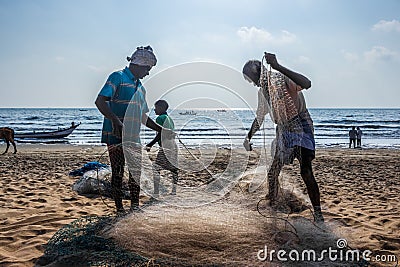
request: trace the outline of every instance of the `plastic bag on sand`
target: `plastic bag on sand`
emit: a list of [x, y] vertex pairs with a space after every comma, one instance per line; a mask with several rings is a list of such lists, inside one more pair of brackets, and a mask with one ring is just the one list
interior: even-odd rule
[[107, 195], [107, 193], [110, 193], [111, 185], [109, 181], [104, 178], [108, 175], [111, 176], [111, 170], [108, 166], [107, 168], [101, 168], [97, 170], [91, 170], [84, 173], [83, 176], [72, 185], [72, 189], [81, 195]]

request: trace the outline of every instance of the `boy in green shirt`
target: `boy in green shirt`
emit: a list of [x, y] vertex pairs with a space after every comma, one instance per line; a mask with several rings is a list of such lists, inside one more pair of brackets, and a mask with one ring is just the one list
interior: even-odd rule
[[[161, 135], [161, 132], [158, 132], [154, 139], [146, 145], [146, 150], [149, 151], [154, 144], [158, 142], [160, 148], [155, 161], [153, 170], [154, 186], [154, 198], [159, 197], [160, 170], [168, 170], [172, 172], [173, 180], [172, 190], [171, 194], [176, 195], [176, 186], [178, 179], [178, 148], [176, 143], [174, 139], [168, 138]], [[169, 106], [165, 100], [159, 100], [154, 103], [155, 108], [155, 112], [158, 116], [156, 119], [156, 123], [163, 127], [174, 130], [174, 123], [171, 117], [167, 114], [167, 110]]]

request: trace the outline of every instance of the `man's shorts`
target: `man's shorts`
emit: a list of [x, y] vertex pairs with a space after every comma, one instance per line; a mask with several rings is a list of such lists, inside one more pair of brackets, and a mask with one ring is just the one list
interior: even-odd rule
[[298, 162], [302, 162], [303, 159], [309, 159], [311, 162], [314, 158], [315, 160], [315, 150], [311, 150], [303, 147], [297, 146], [295, 146], [291, 159], [291, 163], [293, 163], [294, 158], [296, 158], [300, 161]]

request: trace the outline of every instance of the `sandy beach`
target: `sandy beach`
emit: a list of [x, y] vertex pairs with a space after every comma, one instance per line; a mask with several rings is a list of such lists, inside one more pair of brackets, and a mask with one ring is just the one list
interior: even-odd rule
[[[0, 266], [34, 266], [38, 258], [42, 256], [45, 250], [44, 246], [61, 227], [86, 215], [112, 215], [114, 211], [112, 201], [99, 198], [90, 198], [79, 195], [70, 188], [78, 178], [67, 175], [70, 171], [81, 168], [86, 162], [104, 159], [106, 148], [102, 146], [38, 145], [18, 144], [18, 154], [9, 153], [0, 156], [0, 181], [1, 185], [0, 206]], [[349, 247], [373, 251], [374, 259], [373, 266], [396, 266], [393, 262], [377, 262], [376, 255], [393, 255], [400, 256], [400, 176], [399, 150], [381, 149], [318, 149], [314, 164], [314, 173], [320, 187], [323, 209], [327, 226], [339, 237], [346, 239]], [[217, 201], [215, 205], [224, 205], [225, 210], [239, 206], [248, 208], [251, 213], [243, 212], [243, 220], [250, 218], [255, 221], [268, 220], [260, 216], [256, 218], [256, 206], [265, 188], [252, 195], [247, 191], [245, 178], [240, 184], [240, 191], [237, 186], [225, 197], [226, 201]], [[298, 164], [284, 167], [282, 178], [289, 189], [296, 193], [298, 198], [308, 201], [304, 185], [299, 174]], [[163, 221], [173, 207], [155, 206], [150, 207], [146, 218], [137, 216], [136, 225], [146, 224], [151, 225], [162, 217]], [[218, 231], [226, 234], [219, 237], [222, 242], [230, 242], [224, 236], [234, 235], [234, 227], [226, 230], [230, 225], [235, 226], [235, 212], [228, 212], [215, 220], [220, 227]], [[268, 231], [257, 234], [262, 228], [250, 226], [250, 230], [257, 242], [249, 255], [255, 256], [249, 261], [248, 266], [255, 266], [257, 261], [255, 254], [265, 243], [262, 239]], [[150, 258], [161, 257], [165, 251], [154, 252], [154, 245], [138, 240], [136, 252]], [[199, 206], [192, 214], [185, 210], [179, 210], [176, 217], [195, 216], [212, 233], [214, 224], [207, 225], [208, 219]], [[217, 151], [217, 164], [210, 169], [225, 168], [229, 150]], [[155, 242], [161, 241], [145, 229], [138, 230], [133, 226], [133, 232]], [[252, 151], [247, 170], [257, 167], [258, 162], [257, 153]], [[304, 210], [290, 216], [311, 219], [310, 211]], [[229, 257], [230, 244], [221, 244], [219, 248]], [[129, 249], [128, 241], [115, 239], [117, 244]], [[240, 194], [246, 194], [246, 203], [238, 201]], [[238, 240], [249, 235], [238, 230]], [[111, 230], [107, 235], [111, 238], [116, 238], [115, 231]], [[143, 194], [140, 202], [145, 203], [149, 198]], [[197, 244], [207, 253], [209, 246]], [[123, 225], [119, 225], [119, 231], [126, 231]], [[169, 228], [165, 225], [164, 231], [172, 230], [170, 223]], [[280, 266], [280, 262], [275, 262], [270, 266]], [[188, 249], [186, 257], [190, 258], [191, 250]], [[239, 266], [246, 266], [246, 258]], [[0, 151], [6, 149], [3, 143]], [[184, 256], [176, 251], [175, 255]], [[272, 240], [268, 245], [275, 245]], [[194, 235], [187, 234], [191, 239]]]

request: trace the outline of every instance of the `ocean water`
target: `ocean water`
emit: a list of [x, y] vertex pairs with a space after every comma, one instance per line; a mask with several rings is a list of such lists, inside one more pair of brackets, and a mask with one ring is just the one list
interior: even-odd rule
[[[393, 148], [400, 149], [400, 109], [309, 109], [314, 122], [316, 143], [317, 147], [348, 147], [348, 132], [352, 126], [359, 126], [363, 132], [363, 148]], [[32, 142], [51, 143], [58, 142], [74, 144], [83, 144], [100, 145], [100, 140], [103, 117], [96, 108], [0, 108], [0, 127], [10, 126], [18, 133], [37, 131], [50, 131], [69, 127], [72, 121], [82, 123], [72, 134], [65, 138], [52, 140], [16, 140], [20, 142]], [[187, 146], [192, 147], [200, 146], [205, 147], [215, 146], [220, 147], [241, 147], [244, 138], [254, 118], [254, 111], [241, 109], [233, 110], [208, 110], [194, 109], [192, 110], [171, 110], [169, 113], [174, 120], [179, 139]], [[275, 129], [268, 116], [262, 128], [252, 139], [254, 146], [259, 147], [269, 144], [274, 137]], [[142, 126], [142, 144], [147, 143], [155, 136], [155, 132]], [[154, 112], [150, 112], [148, 116], [155, 118]]]

